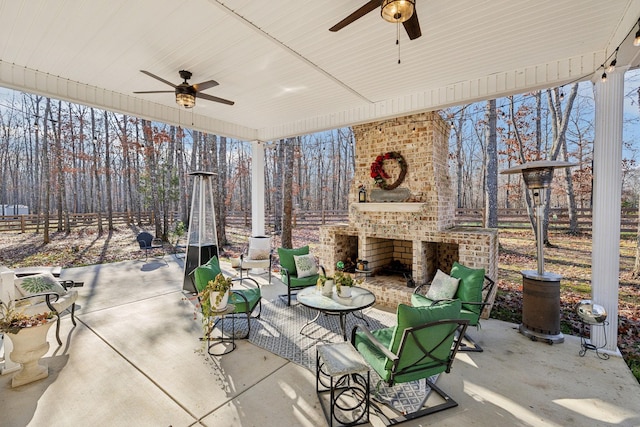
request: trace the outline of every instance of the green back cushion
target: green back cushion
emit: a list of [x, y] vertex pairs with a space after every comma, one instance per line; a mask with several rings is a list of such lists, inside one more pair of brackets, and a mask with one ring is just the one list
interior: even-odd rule
[[[396, 354], [405, 328], [416, 327], [428, 323], [444, 319], [459, 319], [461, 302], [457, 301], [443, 302], [431, 307], [412, 307], [400, 304], [397, 309], [397, 326], [390, 328], [385, 328], [371, 331], [375, 338], [382, 344]], [[415, 367], [420, 369], [409, 368], [405, 373], [400, 373], [394, 378], [396, 383], [411, 381], [427, 377], [444, 371], [447, 367], [441, 363], [430, 358], [425, 358], [423, 352], [409, 335], [404, 346], [396, 371], [400, 372], [407, 367]], [[368, 337], [363, 333], [358, 331], [355, 336], [354, 345], [372, 367], [385, 382], [390, 380], [393, 363], [371, 343]], [[453, 341], [453, 335], [443, 342], [443, 337], [448, 335], [456, 328], [455, 323], [445, 325], [439, 325], [417, 331], [415, 335], [423, 346], [428, 349], [439, 345], [435, 356], [446, 361]]]
[[479, 315], [483, 306], [471, 304], [464, 304], [464, 302], [482, 302], [482, 289], [484, 281], [485, 271], [484, 269], [474, 269], [466, 267], [456, 262], [454, 262], [450, 275], [452, 277], [460, 279], [457, 292], [456, 293], [456, 297], [463, 301], [462, 308], [473, 312]]
[[196, 268], [194, 275], [194, 279], [196, 288], [198, 292], [201, 292], [206, 286], [209, 280], [214, 280], [217, 275], [221, 273], [221, 271], [217, 257], [214, 256], [208, 263]]
[[444, 319], [456, 319], [460, 318], [461, 302], [458, 300], [448, 302], [444, 302], [433, 306], [413, 307], [403, 304], [399, 304], [397, 308], [397, 322], [389, 348], [392, 353], [397, 353], [405, 329]]
[[301, 278], [295, 276], [291, 276], [289, 284], [286, 281], [286, 276], [283, 276], [282, 280], [284, 284], [292, 288], [297, 288], [311, 286], [317, 284], [318, 273], [317, 275]]
[[288, 270], [291, 275], [295, 275], [297, 274], [295, 262], [294, 255], [305, 255], [309, 254], [309, 245], [303, 247], [294, 249], [278, 248], [278, 253], [280, 261], [280, 265]]

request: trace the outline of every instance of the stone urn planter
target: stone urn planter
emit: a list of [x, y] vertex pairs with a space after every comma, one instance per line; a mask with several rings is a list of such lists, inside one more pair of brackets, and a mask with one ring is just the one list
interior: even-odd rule
[[34, 326], [23, 328], [15, 332], [6, 332], [13, 345], [13, 351], [9, 354], [12, 360], [22, 365], [22, 368], [12, 377], [12, 387], [17, 387], [26, 384], [48, 377], [48, 367], [39, 363], [40, 358], [48, 352], [50, 345], [47, 339], [47, 334], [55, 319], [48, 322]]

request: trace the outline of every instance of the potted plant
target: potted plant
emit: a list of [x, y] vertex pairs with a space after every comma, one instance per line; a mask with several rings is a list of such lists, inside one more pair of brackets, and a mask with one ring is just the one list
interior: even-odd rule
[[327, 277], [323, 275], [319, 275], [317, 282], [317, 289], [325, 296], [331, 296], [333, 292], [334, 281], [334, 277]]
[[209, 280], [205, 288], [201, 291], [199, 295], [202, 301], [203, 313], [208, 318], [210, 314], [223, 311], [226, 309], [229, 296], [229, 292], [232, 286], [232, 278], [227, 278], [221, 273], [219, 273], [214, 280]]
[[48, 367], [38, 364], [39, 359], [46, 354], [50, 346], [47, 340], [47, 335], [49, 328], [53, 323], [53, 314], [49, 312], [40, 313], [32, 315], [26, 315], [16, 309], [13, 303], [5, 304], [0, 301], [0, 329], [11, 341], [13, 349], [10, 354], [11, 360], [21, 364], [22, 368], [12, 377], [12, 388], [48, 377]]
[[351, 275], [347, 274], [342, 271], [337, 271], [335, 275], [335, 279], [336, 289], [338, 296], [345, 298], [351, 297], [351, 289], [356, 283]]

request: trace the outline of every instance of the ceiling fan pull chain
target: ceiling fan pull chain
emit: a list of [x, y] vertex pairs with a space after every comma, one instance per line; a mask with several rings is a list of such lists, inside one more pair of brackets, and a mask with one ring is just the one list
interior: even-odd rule
[[400, 24], [398, 20], [397, 25], [397, 35], [396, 44], [398, 47], [398, 64], [402, 63], [401, 62], [400, 53]]
[[398, 64], [400, 64], [400, 51], [399, 32], [399, 22], [397, 22], [396, 25], [396, 30], [397, 28], [396, 34], [396, 44], [398, 47]]

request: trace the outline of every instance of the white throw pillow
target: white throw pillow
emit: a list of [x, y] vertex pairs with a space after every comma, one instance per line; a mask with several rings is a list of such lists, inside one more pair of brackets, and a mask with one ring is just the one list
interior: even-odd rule
[[458, 287], [459, 279], [450, 276], [440, 270], [438, 270], [432, 282], [426, 295], [427, 298], [434, 301], [436, 300], [451, 299], [454, 297]]
[[[43, 273], [34, 275], [26, 276], [15, 279], [14, 283], [22, 297], [27, 297], [36, 294], [51, 292], [53, 292], [61, 296], [66, 294], [67, 292], [54, 276], [49, 273]], [[38, 302], [44, 301], [44, 297], [40, 298], [36, 298], [30, 301], [34, 304]]]
[[312, 276], [318, 274], [318, 267], [314, 256], [310, 254], [305, 255], [294, 255], [294, 261], [296, 266], [297, 276], [298, 278], [302, 278]]
[[262, 249], [250, 248], [248, 252], [248, 259], [255, 260], [268, 260], [269, 258], [269, 252], [271, 252], [267, 249]]

